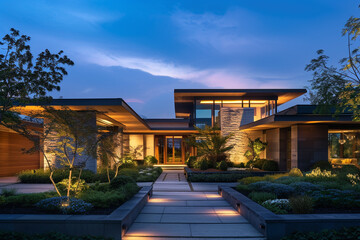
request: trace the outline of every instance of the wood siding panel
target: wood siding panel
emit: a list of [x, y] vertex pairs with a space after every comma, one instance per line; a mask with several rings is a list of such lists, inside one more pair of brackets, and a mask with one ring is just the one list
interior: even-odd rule
[[36, 169], [40, 168], [40, 153], [36, 152], [32, 154], [24, 154], [22, 149], [28, 149], [32, 147], [33, 143], [24, 137], [18, 134], [9, 132], [4, 132], [0, 131], [0, 177], [8, 176], [12, 176], [23, 170], [30, 169]]

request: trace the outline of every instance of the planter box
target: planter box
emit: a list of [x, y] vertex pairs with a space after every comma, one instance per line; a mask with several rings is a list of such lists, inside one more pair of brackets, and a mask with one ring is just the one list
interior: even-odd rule
[[141, 187], [141, 190], [128, 201], [123, 204], [109, 215], [37, 215], [15, 214], [0, 214], [0, 231], [13, 231], [27, 233], [35, 233], [58, 232], [71, 235], [85, 235], [111, 237], [117, 240], [121, 240], [122, 236], [128, 229], [147, 202], [150, 195], [152, 195], [152, 186]]
[[333, 229], [360, 225], [360, 214], [294, 214], [278, 215], [263, 207], [232, 188], [228, 186], [219, 186], [219, 193], [244, 217], [259, 231], [266, 236], [268, 240], [277, 240], [296, 231], [305, 232], [314, 232], [326, 229]]

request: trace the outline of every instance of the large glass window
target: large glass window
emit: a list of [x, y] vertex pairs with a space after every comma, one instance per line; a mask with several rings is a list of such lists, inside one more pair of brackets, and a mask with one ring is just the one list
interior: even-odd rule
[[196, 120], [195, 122], [196, 126], [203, 129], [206, 125], [208, 126], [212, 126], [212, 114], [213, 100], [197, 100], [196, 103]]
[[344, 130], [342, 131], [329, 131], [328, 137], [329, 151], [329, 155], [330, 159], [338, 159], [347, 158], [360, 160], [360, 131], [348, 131]]

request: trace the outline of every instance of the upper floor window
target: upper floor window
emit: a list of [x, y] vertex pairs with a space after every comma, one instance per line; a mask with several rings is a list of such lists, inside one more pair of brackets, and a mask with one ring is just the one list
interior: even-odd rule
[[273, 114], [275, 113], [277, 108], [275, 100], [244, 100], [240, 99], [228, 100], [212, 100], [196, 100], [196, 104], [194, 114], [195, 125], [200, 128], [205, 128], [205, 126], [216, 126], [220, 127], [221, 113], [221, 108], [225, 107], [238, 108], [250, 108], [254, 109], [254, 121], [255, 121]]

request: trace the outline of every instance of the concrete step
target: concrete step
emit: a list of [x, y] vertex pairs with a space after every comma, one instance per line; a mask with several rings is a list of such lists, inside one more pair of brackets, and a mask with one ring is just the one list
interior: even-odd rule
[[180, 237], [182, 238], [176, 237], [128, 237], [126, 236], [122, 239], [127, 240], [175, 240], [173, 239], [182, 240], [202, 240], [206, 239], [215, 240], [253, 240], [266, 240], [266, 238], [256, 238], [258, 237], [253, 238], [235, 237], [237, 238], [229, 237], [231, 238], [223, 237], [220, 238], [216, 237], [208, 237], [204, 238], [192, 237]]
[[126, 237], [164, 237], [189, 238], [189, 237], [204, 238], [264, 238], [252, 225], [247, 223], [239, 224], [212, 223], [190, 224], [182, 224], [174, 223], [176, 224], [162, 223], [135, 223], [131, 227], [126, 234]]

